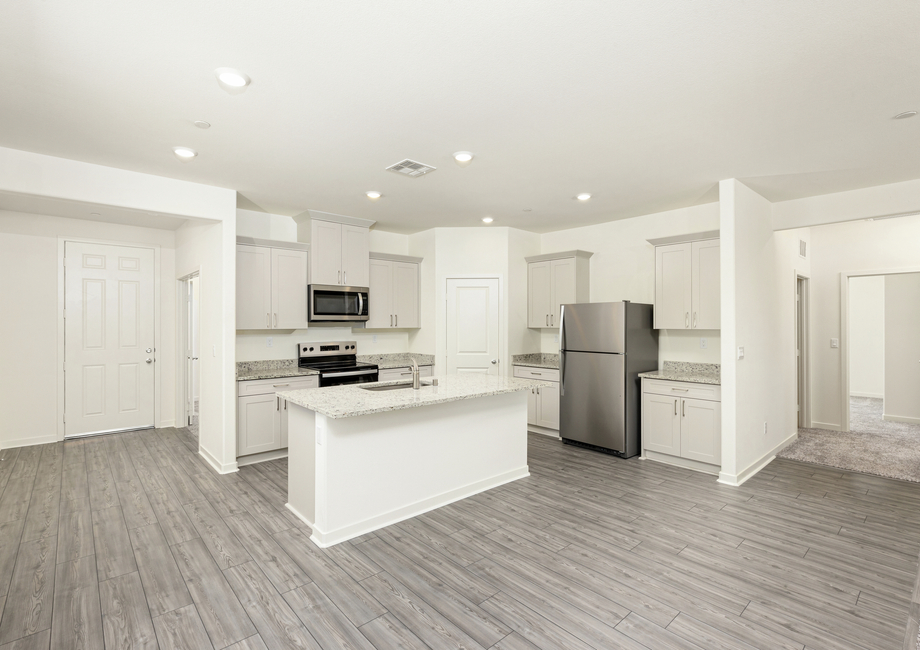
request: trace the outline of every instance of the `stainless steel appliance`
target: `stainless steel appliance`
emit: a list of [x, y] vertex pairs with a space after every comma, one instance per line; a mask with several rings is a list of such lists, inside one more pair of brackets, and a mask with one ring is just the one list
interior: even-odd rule
[[640, 416], [640, 390], [638, 373], [658, 369], [658, 332], [653, 327], [653, 305], [625, 302], [569, 304], [562, 305], [560, 316], [560, 435], [564, 442], [587, 446], [628, 458], [639, 454]]
[[364, 362], [357, 362], [356, 357], [356, 341], [343, 341], [339, 342], [311, 342], [298, 344], [298, 366], [319, 371], [319, 387], [374, 382], [378, 382], [378, 365]]
[[347, 286], [310, 284], [308, 288], [308, 323], [368, 321], [369, 317], [368, 305], [369, 291], [368, 287], [355, 287]]

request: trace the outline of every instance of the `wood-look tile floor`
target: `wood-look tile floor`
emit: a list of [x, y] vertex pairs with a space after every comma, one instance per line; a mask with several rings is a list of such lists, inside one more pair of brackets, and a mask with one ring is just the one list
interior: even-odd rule
[[8, 450], [0, 454], [0, 643], [1, 649], [227, 648], [242, 649], [494, 648], [504, 650], [617, 648], [644, 649], [900, 649], [920, 551], [920, 486], [778, 459], [739, 489], [718, 485], [712, 477], [640, 460], [623, 461], [532, 435], [529, 441], [532, 476], [325, 550], [308, 540], [309, 531], [285, 509], [287, 461], [265, 463], [218, 476], [196, 454], [197, 443], [186, 430], [165, 429]]

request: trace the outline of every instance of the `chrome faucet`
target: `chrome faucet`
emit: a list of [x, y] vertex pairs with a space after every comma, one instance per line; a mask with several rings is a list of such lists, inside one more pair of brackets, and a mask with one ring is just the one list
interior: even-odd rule
[[420, 390], [420, 377], [419, 368], [416, 360], [412, 357], [412, 385], [414, 390]]

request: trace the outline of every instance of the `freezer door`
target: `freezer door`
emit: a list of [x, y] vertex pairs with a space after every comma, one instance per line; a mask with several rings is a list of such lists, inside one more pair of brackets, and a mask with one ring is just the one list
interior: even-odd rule
[[565, 439], [573, 440], [613, 450], [622, 453], [626, 452], [625, 384], [625, 355], [589, 353], [565, 351], [564, 356], [564, 366], [562, 366], [560, 406], [560, 436]]
[[608, 303], [583, 303], [563, 305], [560, 321], [561, 334], [560, 347], [565, 350], [615, 353], [626, 353], [626, 302], [610, 302]]

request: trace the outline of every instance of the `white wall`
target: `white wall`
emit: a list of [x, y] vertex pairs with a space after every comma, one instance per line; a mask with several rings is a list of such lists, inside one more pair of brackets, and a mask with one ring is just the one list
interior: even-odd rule
[[152, 229], [40, 215], [0, 211], [0, 314], [0, 414], [0, 448], [49, 442], [57, 439], [58, 423], [58, 384], [60, 369], [58, 356], [59, 298], [58, 274], [62, 264], [59, 254], [59, 237], [65, 237], [160, 247], [160, 303], [157, 307], [157, 328], [160, 334], [160, 348], [156, 357], [160, 374], [160, 426], [174, 426], [176, 392], [175, 237], [173, 231]]
[[[657, 238], [719, 229], [719, 203], [711, 203], [693, 207], [669, 211], [573, 229], [557, 231], [541, 235], [541, 253], [550, 253], [578, 249], [595, 253], [590, 259], [590, 301], [595, 302], [628, 300], [641, 303], [655, 303], [655, 248], [646, 240]], [[661, 330], [659, 336], [659, 360], [686, 361], [709, 363], [720, 363], [720, 331], [707, 331]], [[547, 330], [543, 332], [541, 347], [544, 352], [558, 352], [556, 333]], [[700, 349], [700, 340], [704, 336], [707, 340], [707, 349]]]
[[811, 328], [812, 414], [813, 426], [820, 428], [839, 429], [842, 425], [843, 408], [848, 406], [842, 403], [842, 364], [841, 349], [830, 348], [830, 338], [842, 338], [841, 326], [840, 293], [841, 273], [920, 270], [920, 255], [917, 250], [920, 239], [920, 217], [914, 216], [887, 220], [846, 222], [811, 228]]
[[[720, 182], [721, 277], [722, 287], [722, 466], [719, 481], [735, 485], [741, 483], [767, 462], [778, 449], [792, 441], [796, 433], [795, 392], [795, 351], [794, 318], [796, 272], [807, 274], [804, 262], [797, 261], [798, 237], [793, 233], [774, 233], [772, 229], [772, 204], [737, 180], [731, 179]], [[736, 360], [736, 349], [744, 346], [744, 360]]]
[[293, 242], [297, 241], [297, 225], [292, 217], [248, 210], [237, 209], [237, 236]]
[[408, 339], [409, 351], [424, 354], [435, 354], [436, 348], [436, 322], [434, 305], [436, 301], [436, 236], [435, 229], [409, 235], [408, 254], [423, 258], [420, 269], [420, 328], [409, 333]]
[[780, 202], [774, 204], [773, 226], [775, 230], [791, 229], [850, 221], [897, 214], [920, 213], [920, 180], [911, 180], [902, 182]]
[[885, 276], [852, 277], [849, 282], [849, 351], [848, 360], [850, 379], [850, 395], [883, 399], [885, 387]]
[[[884, 419], [920, 424], [920, 272], [884, 276], [885, 314], [885, 376]], [[851, 387], [853, 379], [851, 374]]]

